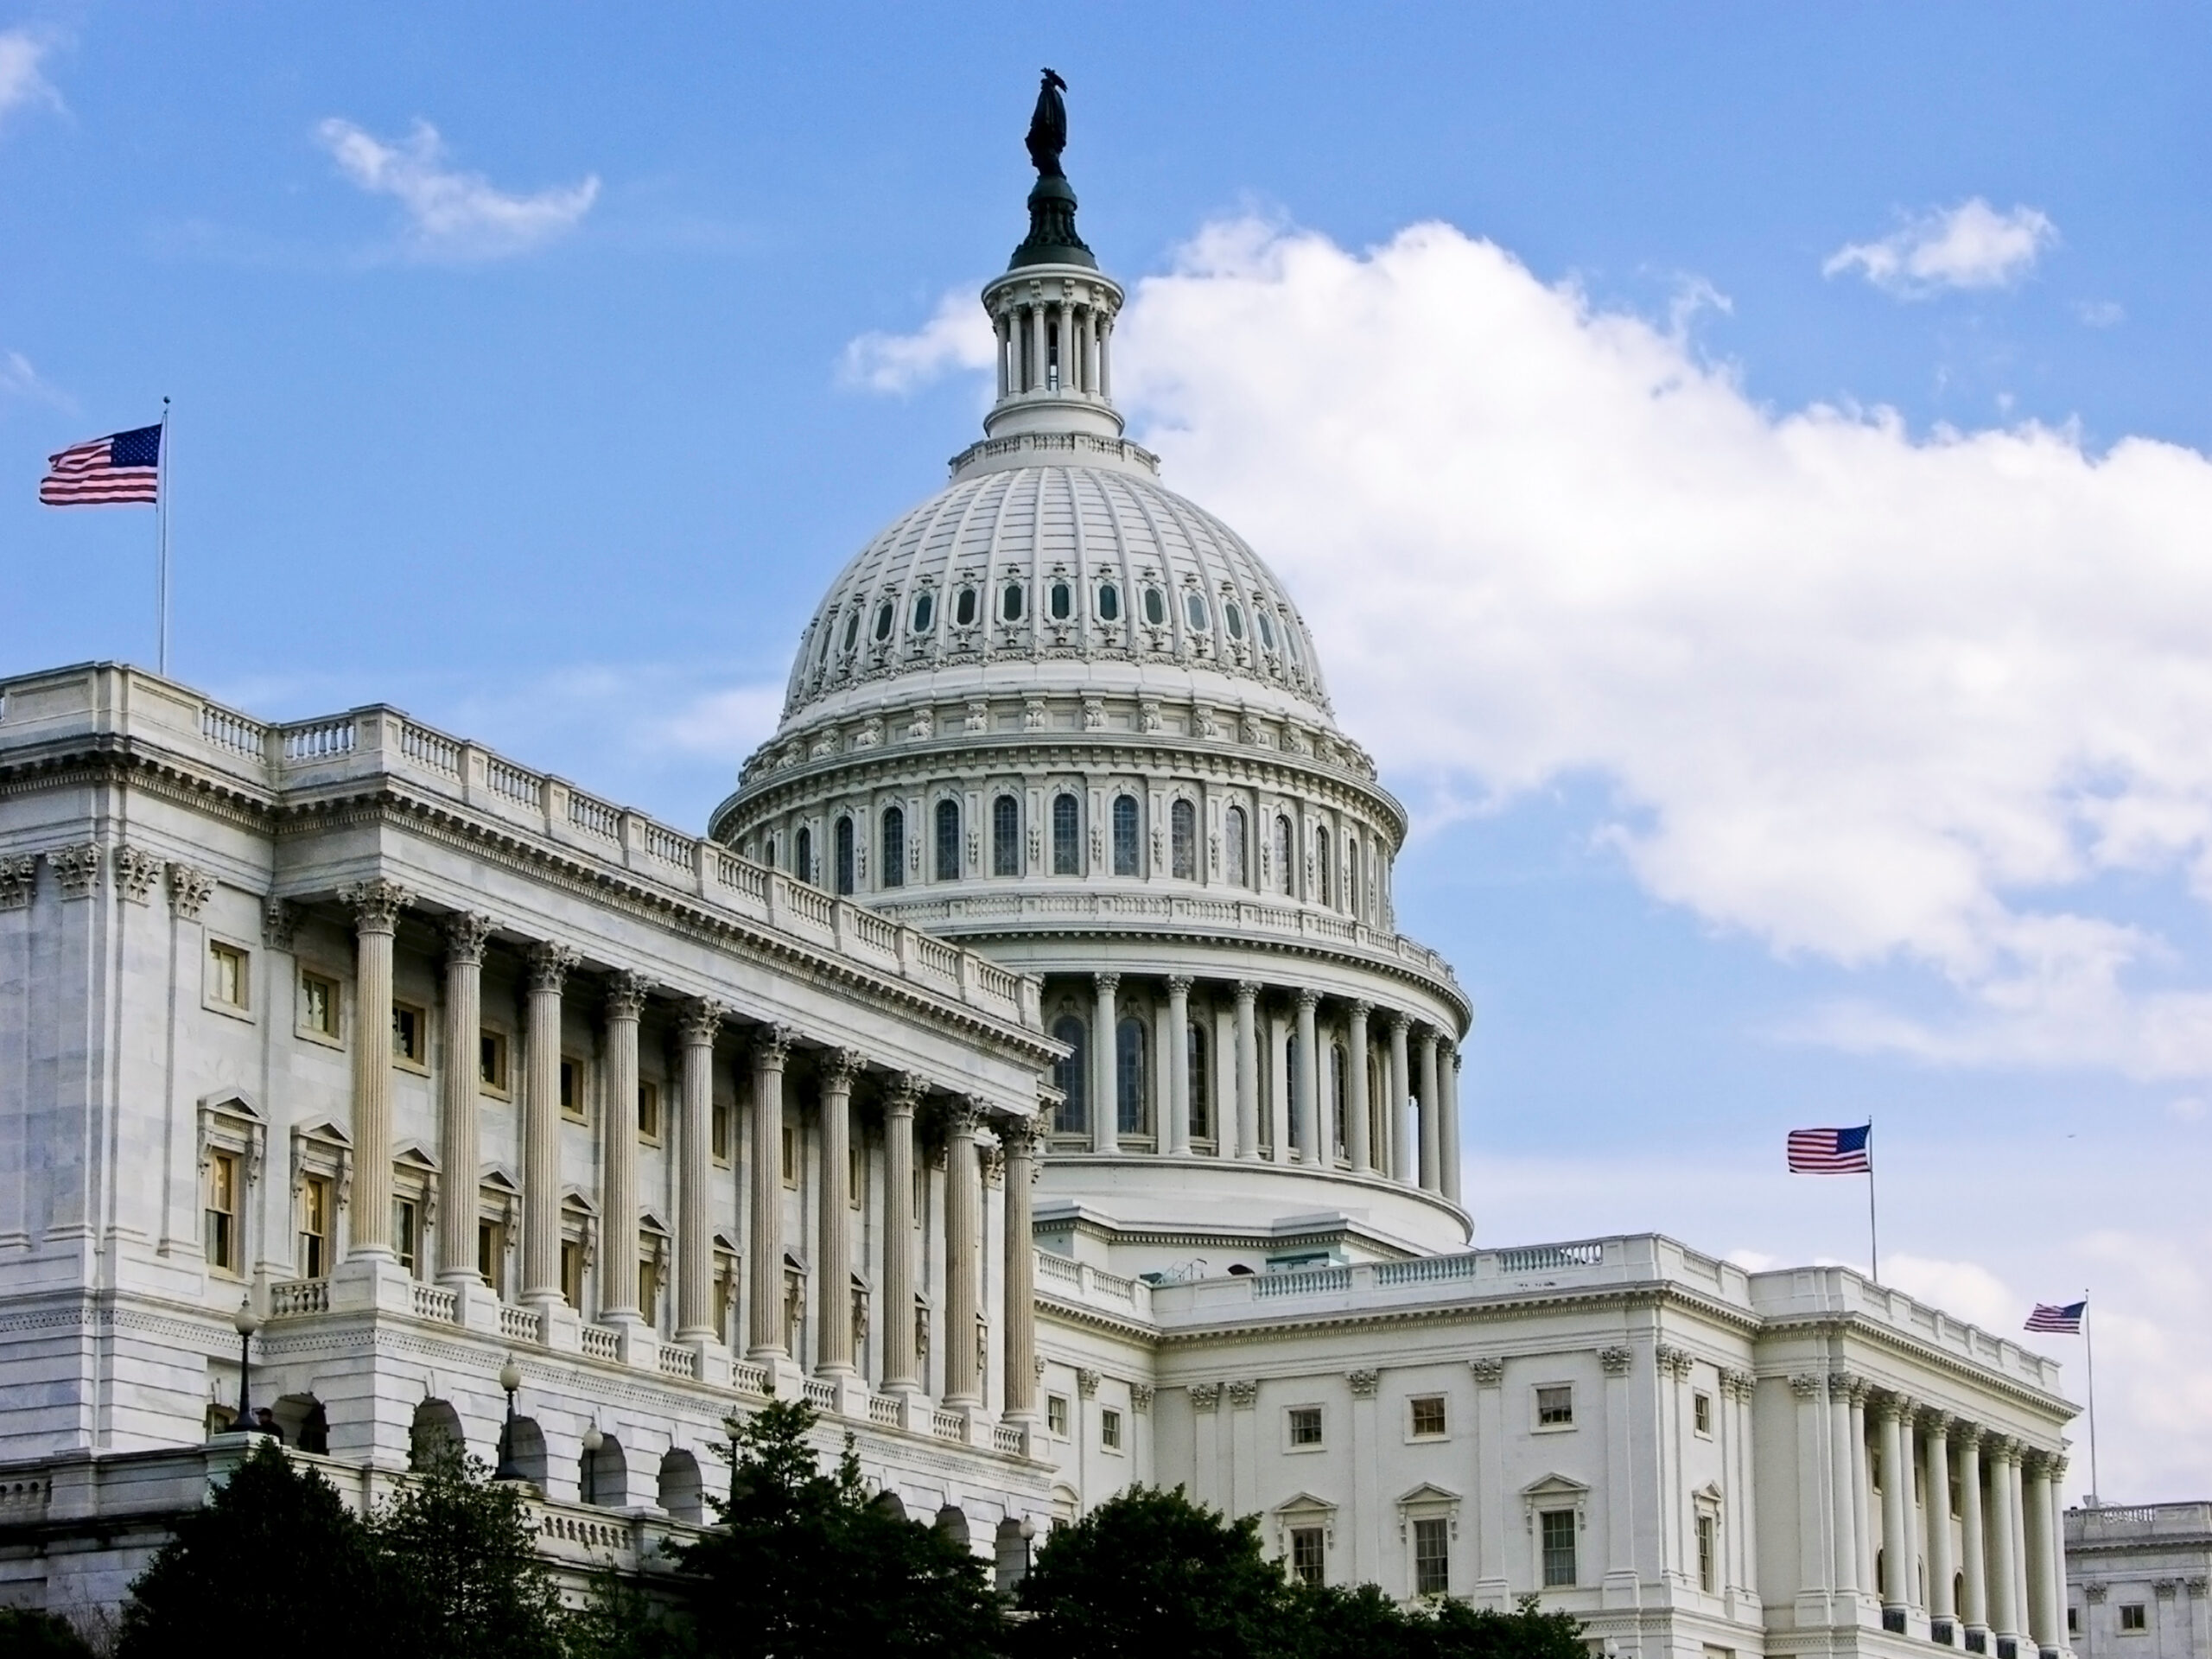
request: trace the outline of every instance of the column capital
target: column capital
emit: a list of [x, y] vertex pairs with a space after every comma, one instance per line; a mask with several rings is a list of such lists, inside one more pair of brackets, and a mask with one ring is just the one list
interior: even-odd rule
[[263, 914], [263, 933], [265, 943], [274, 949], [289, 950], [292, 946], [299, 918], [299, 906], [287, 900], [272, 896], [264, 899]]
[[1602, 1368], [1607, 1376], [1626, 1376], [1630, 1370], [1633, 1363], [1633, 1351], [1626, 1346], [1610, 1346], [1599, 1351], [1599, 1357]]
[[1825, 1393], [1826, 1379], [1817, 1373], [1798, 1373], [1791, 1376], [1789, 1381], [1792, 1392], [1798, 1399], [1806, 1401], [1817, 1400]]
[[712, 1045], [727, 1011], [724, 1004], [711, 999], [689, 999], [682, 1005], [678, 1022], [680, 1033], [686, 1045]]
[[605, 995], [605, 1014], [610, 1020], [638, 1020], [640, 1017], [648, 995], [648, 984], [643, 976], [627, 970], [617, 970], [607, 976]]
[[1186, 975], [1173, 975], [1167, 977], [1166, 983], [1172, 996], [1187, 996], [1194, 983], [1193, 977]]
[[822, 1051], [817, 1064], [822, 1082], [830, 1086], [849, 1089], [855, 1076], [861, 1068], [861, 1058], [855, 1051], [840, 1047]]
[[1363, 999], [1355, 999], [1349, 1003], [1351, 1017], [1357, 1021], [1364, 1022], [1374, 1011], [1374, 1003]]
[[1413, 1023], [1412, 1017], [1407, 1013], [1393, 1011], [1388, 1015], [1388, 1022], [1394, 1034], [1402, 1034], [1408, 1031]]
[[445, 943], [445, 961], [450, 965], [481, 965], [493, 923], [490, 916], [475, 912], [460, 912], [446, 917], [442, 929]]
[[1099, 972], [1093, 976], [1095, 988], [1097, 994], [1103, 996], [1113, 995], [1117, 989], [1122, 976], [1117, 972]]
[[379, 877], [347, 885], [340, 891], [340, 900], [353, 912], [357, 933], [390, 933], [395, 931], [399, 914], [412, 904], [414, 894], [398, 884]]
[[2018, 1440], [1994, 1430], [1985, 1428], [1982, 1432], [1981, 1444], [1985, 1459], [1993, 1464], [2015, 1464], [2019, 1461], [2022, 1447]]
[[793, 1035], [786, 1027], [771, 1023], [756, 1027], [753, 1035], [750, 1050], [753, 1064], [759, 1067], [780, 1071], [785, 1064], [793, 1041]]
[[957, 1098], [947, 1112], [948, 1132], [954, 1136], [973, 1138], [984, 1122], [987, 1109], [986, 1103], [978, 1096], [964, 1096]]
[[1884, 1421], [1895, 1421], [1902, 1426], [1910, 1427], [1917, 1406], [1910, 1396], [1893, 1391], [1885, 1391], [1873, 1402], [1878, 1414]]
[[1502, 1357], [1482, 1357], [1471, 1359], [1468, 1363], [1474, 1382], [1479, 1388], [1497, 1387], [1502, 1384], [1505, 1362]]
[[1723, 1366], [1719, 1372], [1720, 1385], [1725, 1396], [1742, 1402], [1750, 1401], [1755, 1393], [1757, 1379], [1753, 1373]]
[[1456, 1042], [1451, 1046], [1449, 1052], [1450, 1063], [1455, 1074], [1463, 1069], [1464, 1053]]
[[1077, 1374], [1079, 1392], [1086, 1398], [1095, 1395], [1103, 1379], [1102, 1372], [1088, 1368], [1079, 1368]]
[[1042, 1147], [1046, 1133], [1039, 1117], [1001, 1115], [994, 1120], [995, 1131], [1006, 1153], [1011, 1157], [1035, 1157]]
[[1321, 998], [1321, 992], [1311, 988], [1300, 988], [1295, 994], [1296, 1004], [1301, 1011], [1309, 1012], [1317, 1007]]
[[1187, 1389], [1194, 1409], [1210, 1412], [1217, 1411], [1222, 1394], [1222, 1384], [1217, 1382], [1189, 1384]]
[[1987, 1432], [1981, 1425], [1960, 1419], [1953, 1419], [1948, 1435], [1961, 1449], [1978, 1446], [1983, 1442]]
[[1369, 1369], [1351, 1371], [1346, 1374], [1346, 1380], [1355, 1398], [1374, 1398], [1378, 1391], [1381, 1376], [1379, 1370]]
[[887, 1109], [892, 1116], [911, 1117], [925, 1090], [925, 1083], [918, 1075], [909, 1072], [895, 1073], [884, 1097]]
[[556, 942], [539, 941], [531, 945], [527, 952], [528, 977], [531, 991], [559, 993], [563, 988], [566, 976], [578, 963], [579, 953], [572, 948]]
[[1235, 995], [1238, 1004], [1249, 1006], [1255, 1001], [1262, 988], [1259, 982], [1249, 980], [1239, 980], [1235, 986]]
[[1829, 1390], [1832, 1394], [1853, 1405], [1863, 1407], [1867, 1404], [1872, 1392], [1872, 1386], [1866, 1378], [1846, 1370], [1838, 1370], [1830, 1372], [1827, 1379]]
[[1954, 1420], [1952, 1414], [1937, 1408], [1928, 1408], [1921, 1410], [1917, 1420], [1921, 1427], [1932, 1437], [1947, 1438], [1949, 1426]]

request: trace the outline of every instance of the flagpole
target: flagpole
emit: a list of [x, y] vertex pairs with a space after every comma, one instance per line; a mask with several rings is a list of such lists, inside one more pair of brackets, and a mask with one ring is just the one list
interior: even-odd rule
[[165, 678], [168, 671], [168, 538], [169, 461], [168, 429], [171, 400], [165, 395], [157, 454], [157, 595], [158, 630], [157, 672]]
[[1868, 1181], [1871, 1276], [1874, 1283], [1879, 1285], [1878, 1253], [1878, 1236], [1876, 1205], [1875, 1168], [1872, 1141], [1872, 1121], [1870, 1114], [1867, 1127]]
[[2089, 1294], [2085, 1287], [2082, 1326], [2087, 1376], [2088, 1411], [2091, 1475], [2090, 1487], [2093, 1498], [2101, 1490], [2097, 1467], [2096, 1419], [2094, 1378], [2094, 1346], [2091, 1336], [2091, 1311], [2088, 1306]]

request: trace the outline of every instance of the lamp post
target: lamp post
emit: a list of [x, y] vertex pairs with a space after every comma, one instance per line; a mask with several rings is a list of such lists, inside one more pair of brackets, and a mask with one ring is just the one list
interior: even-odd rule
[[1024, 1578], [1033, 1566], [1032, 1546], [1037, 1529], [1033, 1517], [1025, 1516], [1020, 1522], [1019, 1529], [1024, 1548]]
[[604, 1442], [604, 1435], [594, 1420], [588, 1425], [582, 1436], [582, 1445], [584, 1454], [583, 1464], [583, 1501], [588, 1505], [596, 1505], [596, 1456]]
[[513, 1448], [515, 1421], [515, 1398], [522, 1381], [521, 1369], [510, 1354], [498, 1375], [498, 1381], [506, 1395], [505, 1414], [500, 1438], [499, 1459], [493, 1478], [496, 1481], [519, 1481], [525, 1478], [514, 1463]]
[[233, 1432], [251, 1433], [265, 1432], [255, 1422], [249, 1402], [251, 1338], [262, 1323], [252, 1309], [251, 1292], [243, 1298], [232, 1322], [241, 1340], [241, 1373], [238, 1411], [232, 1427]]

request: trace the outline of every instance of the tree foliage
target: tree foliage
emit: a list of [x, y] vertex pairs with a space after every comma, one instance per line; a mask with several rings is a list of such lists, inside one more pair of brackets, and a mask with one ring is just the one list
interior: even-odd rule
[[46, 1611], [0, 1607], [0, 1659], [95, 1659], [94, 1649], [69, 1621]]
[[400, 1651], [424, 1659], [563, 1659], [566, 1618], [555, 1584], [536, 1553], [533, 1524], [518, 1488], [490, 1480], [488, 1465], [448, 1449], [381, 1509], [369, 1529], [391, 1578], [385, 1621]]

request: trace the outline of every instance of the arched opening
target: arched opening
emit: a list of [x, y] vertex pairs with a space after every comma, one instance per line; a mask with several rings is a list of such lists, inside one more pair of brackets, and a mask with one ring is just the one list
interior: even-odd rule
[[880, 820], [880, 842], [881, 858], [878, 885], [885, 889], [903, 886], [906, 861], [906, 829], [903, 809], [894, 805], [885, 809]]
[[1315, 901], [1325, 907], [1332, 904], [1332, 838], [1325, 828], [1317, 831], [1315, 854]]
[[1050, 617], [1055, 621], [1067, 621], [1072, 615], [1072, 594], [1071, 585], [1065, 582], [1057, 582], [1052, 584], [1048, 591], [1048, 603]]
[[1349, 1058], [1344, 1044], [1332, 1042], [1330, 1080], [1334, 1142], [1332, 1151], [1337, 1156], [1347, 1156], [1346, 1124], [1348, 1094]]
[[1139, 849], [1140, 844], [1138, 803], [1133, 795], [1121, 794], [1115, 798], [1111, 810], [1113, 874], [1118, 876], [1134, 876], [1139, 874]]
[[793, 859], [791, 874], [803, 882], [811, 882], [814, 878], [811, 832], [810, 827], [803, 826], [797, 830], [793, 842]]
[[1210, 1104], [1212, 1095], [1208, 1071], [1207, 1031], [1194, 1019], [1186, 1026], [1189, 1079], [1189, 1113], [1188, 1133], [1195, 1139], [1209, 1139], [1211, 1134]]
[[1275, 820], [1274, 843], [1274, 887], [1280, 893], [1289, 894], [1294, 891], [1294, 840], [1291, 821], [1287, 815], [1278, 815]]
[[1249, 835], [1247, 814], [1242, 807], [1232, 805], [1225, 811], [1224, 823], [1224, 849], [1226, 880], [1229, 885], [1243, 887], [1249, 885]]
[[1116, 1127], [1118, 1133], [1134, 1135], [1147, 1131], [1147, 1033], [1145, 1022], [1134, 1017], [1120, 1020], [1116, 1033]]
[[548, 1466], [545, 1439], [538, 1424], [531, 1417], [517, 1417], [510, 1428], [509, 1451], [512, 1461], [522, 1478], [535, 1485], [542, 1494], [545, 1490]]
[[1173, 877], [1179, 880], [1195, 880], [1197, 876], [1197, 845], [1195, 806], [1191, 801], [1179, 798], [1171, 805], [1171, 870]]
[[329, 1423], [322, 1403], [310, 1393], [280, 1396], [270, 1413], [270, 1422], [284, 1443], [306, 1452], [327, 1455]]
[[1002, 588], [1001, 603], [1001, 615], [1004, 621], [1010, 623], [1019, 622], [1024, 614], [1024, 588], [1018, 583], [1008, 583]]
[[890, 639], [894, 620], [894, 608], [893, 601], [887, 597], [879, 603], [873, 630], [873, 637], [878, 643]]
[[937, 1512], [934, 1522], [935, 1530], [964, 1550], [972, 1548], [969, 1524], [963, 1510], [957, 1506], [947, 1504]]
[[1023, 1523], [1009, 1516], [1000, 1520], [994, 1535], [995, 1587], [1000, 1594], [1011, 1594], [1027, 1575], [1029, 1565], [1028, 1540], [1024, 1532]]
[[626, 1459], [619, 1441], [613, 1435], [603, 1435], [597, 1449], [586, 1451], [580, 1459], [578, 1488], [582, 1501], [587, 1504], [613, 1508], [626, 1507], [628, 1503]]
[[849, 816], [841, 816], [836, 821], [834, 831], [834, 891], [841, 896], [850, 896], [855, 890], [855, 835], [853, 819]]
[[1071, 1051], [1067, 1057], [1054, 1063], [1054, 1085], [1065, 1096], [1056, 1109], [1054, 1128], [1058, 1133], [1081, 1134], [1088, 1132], [1086, 1085], [1088, 1071], [1087, 1030], [1083, 1020], [1073, 1014], [1064, 1014], [1053, 1024], [1052, 1034], [1055, 1040], [1066, 1046]]
[[1055, 797], [1052, 810], [1053, 869], [1055, 874], [1074, 875], [1081, 873], [1080, 848], [1080, 804], [1073, 793], [1062, 793]]
[[957, 594], [955, 601], [954, 621], [956, 626], [963, 628], [973, 626], [976, 620], [977, 601], [976, 590], [971, 587], [963, 587]]
[[870, 1500], [869, 1508], [880, 1515], [893, 1520], [904, 1521], [908, 1518], [906, 1506], [896, 1492], [887, 1489], [879, 1492]]
[[410, 1426], [410, 1471], [422, 1472], [447, 1458], [457, 1458], [465, 1452], [465, 1438], [457, 1410], [448, 1402], [441, 1399], [426, 1398], [416, 1407]]
[[703, 1486], [699, 1462], [690, 1451], [672, 1447], [662, 1458], [658, 1472], [657, 1501], [660, 1508], [673, 1518], [696, 1523], [704, 1520]]
[[935, 809], [935, 878], [940, 881], [956, 880], [960, 874], [961, 857], [960, 808], [957, 801], [948, 798], [938, 801]]
[[1357, 918], [1364, 916], [1360, 874], [1360, 853], [1357, 840], [1348, 834], [1345, 844], [1346, 876], [1344, 908]]
[[1019, 875], [1020, 869], [1020, 808], [1017, 798], [1011, 794], [1001, 794], [995, 798], [993, 808], [993, 874], [999, 876]]

